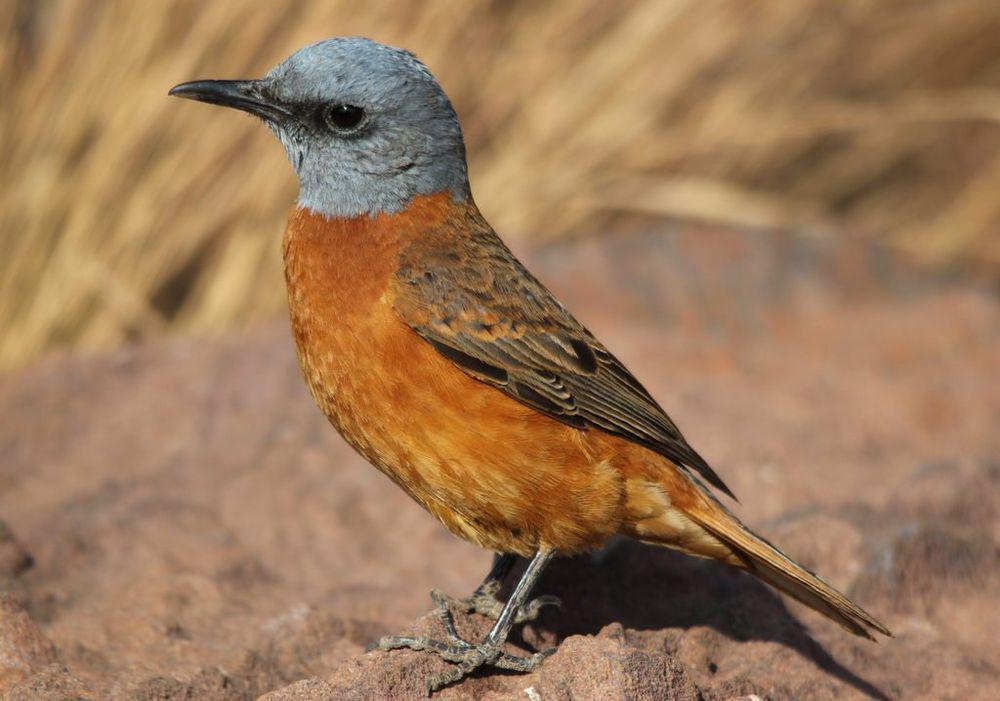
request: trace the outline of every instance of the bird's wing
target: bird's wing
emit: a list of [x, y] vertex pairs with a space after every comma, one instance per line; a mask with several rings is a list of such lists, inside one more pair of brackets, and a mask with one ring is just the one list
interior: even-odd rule
[[417, 242], [402, 252], [396, 279], [395, 311], [413, 330], [466, 373], [553, 418], [580, 429], [595, 427], [635, 442], [660, 453], [685, 470], [693, 470], [730, 497], [734, 495], [700, 455], [687, 442], [681, 432], [634, 376], [525, 269], [484, 221], [469, 237], [464, 236], [459, 246]]

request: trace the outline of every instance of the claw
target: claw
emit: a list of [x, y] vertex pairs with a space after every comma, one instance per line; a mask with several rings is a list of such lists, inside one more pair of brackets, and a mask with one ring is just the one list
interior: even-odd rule
[[[477, 613], [495, 621], [505, 605], [496, 597], [501, 585], [497, 582], [490, 582], [482, 587], [469, 597], [460, 599], [446, 594], [436, 589], [431, 591], [431, 598], [440, 610], [452, 607], [465, 613]], [[552, 595], [543, 595], [532, 600], [519, 609], [514, 618], [514, 623], [519, 624], [535, 620], [544, 606], [562, 607], [562, 600]]]
[[515, 618], [515, 623], [521, 623], [535, 620], [544, 606], [551, 606], [557, 608], [562, 608], [562, 602], [559, 597], [552, 595], [542, 595], [530, 601], [520, 610]]
[[549, 648], [529, 656], [518, 656], [503, 652], [496, 644], [488, 642], [472, 644], [458, 637], [447, 642], [436, 640], [426, 637], [396, 636], [385, 636], [372, 646], [375, 649], [389, 650], [407, 648], [412, 650], [433, 652], [454, 665], [443, 673], [426, 678], [425, 687], [428, 695], [444, 686], [458, 681], [468, 674], [482, 666], [489, 665], [508, 670], [522, 672], [531, 672], [557, 649]]
[[445, 629], [448, 639], [453, 643], [459, 643], [464, 644], [465, 642], [458, 633], [454, 623], [454, 619], [449, 606], [450, 597], [439, 590], [435, 589], [431, 591], [431, 597], [437, 606], [437, 613]]
[[[430, 594], [446, 633], [446, 642], [425, 637], [397, 636], [385, 636], [368, 649], [392, 650], [402, 648], [432, 652], [454, 665], [445, 672], [425, 679], [425, 690], [428, 695], [445, 685], [458, 681], [478, 668], [489, 665], [508, 670], [526, 672], [533, 670], [554, 652], [556, 648], [547, 649], [529, 656], [521, 657], [504, 652], [503, 647], [514, 623], [533, 619], [545, 605], [562, 605], [556, 597], [544, 596], [527, 603], [526, 598], [546, 565], [556, 553], [553, 548], [540, 548], [535, 554], [514, 590], [507, 604], [503, 605], [496, 598], [505, 563], [509, 566], [512, 556], [505, 555], [498, 558], [488, 579], [469, 599], [461, 600], [455, 599], [435, 589]], [[487, 615], [497, 620], [482, 642], [473, 644], [463, 639], [456, 631], [451, 604], [467, 612], [474, 610]]]
[[[436, 589], [430, 593], [448, 640], [443, 641], [421, 636], [385, 636], [367, 646], [366, 651], [382, 650], [408, 649], [433, 652], [454, 665], [442, 673], [428, 677], [425, 683], [425, 692], [429, 697], [434, 691], [457, 681], [483, 665], [489, 665], [508, 670], [522, 672], [532, 671], [557, 649], [549, 648], [529, 656], [517, 656], [502, 651], [501, 646], [490, 642], [472, 644], [462, 638], [457, 631], [449, 604], [465, 610], [469, 600], [458, 600]], [[538, 610], [547, 605], [561, 606], [561, 601], [555, 596], [542, 596], [528, 603], [518, 615], [518, 619], [531, 620], [537, 616]]]
[[444, 672], [439, 674], [427, 677], [425, 681], [425, 696], [430, 697], [436, 690], [460, 680], [464, 674], [463, 670], [457, 666], [453, 666]]
[[501, 654], [499, 658], [493, 662], [493, 665], [499, 668], [515, 671], [524, 672], [532, 671], [548, 657], [557, 651], [557, 647], [551, 647], [529, 656], [525, 657], [510, 655], [506, 653]]

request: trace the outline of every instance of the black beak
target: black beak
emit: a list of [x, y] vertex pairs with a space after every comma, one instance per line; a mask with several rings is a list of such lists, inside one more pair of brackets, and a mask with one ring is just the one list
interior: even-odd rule
[[188, 99], [234, 108], [250, 113], [267, 120], [280, 123], [288, 119], [292, 116], [288, 111], [274, 101], [263, 97], [262, 81], [254, 80], [201, 80], [182, 83], [172, 88], [168, 94]]

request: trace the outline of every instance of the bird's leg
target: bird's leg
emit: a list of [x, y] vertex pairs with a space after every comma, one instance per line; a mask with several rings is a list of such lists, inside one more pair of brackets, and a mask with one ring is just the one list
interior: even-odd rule
[[[483, 581], [469, 597], [463, 598], [453, 597], [436, 589], [431, 591], [431, 597], [443, 617], [451, 606], [465, 613], [475, 612], [493, 620], [498, 619], [505, 605], [497, 596], [502, 585], [503, 580], [516, 562], [517, 556], [509, 553], [496, 553], [491, 569]], [[560, 607], [562, 602], [557, 596], [543, 595], [527, 602], [515, 613], [514, 625], [534, 620], [545, 605]]]
[[498, 668], [524, 672], [531, 671], [556, 649], [551, 648], [529, 656], [522, 657], [504, 653], [503, 648], [518, 613], [524, 606], [531, 591], [544, 568], [555, 554], [554, 550], [540, 549], [535, 555], [516, 586], [507, 603], [503, 607], [490, 631], [480, 643], [474, 644], [464, 640], [456, 631], [450, 612], [446, 611], [442, 616], [447, 636], [446, 642], [425, 637], [387, 636], [379, 640], [375, 647], [385, 650], [404, 648], [434, 652], [455, 666], [445, 672], [427, 679], [426, 688], [428, 694], [441, 687], [459, 680], [481, 666], [490, 665]]

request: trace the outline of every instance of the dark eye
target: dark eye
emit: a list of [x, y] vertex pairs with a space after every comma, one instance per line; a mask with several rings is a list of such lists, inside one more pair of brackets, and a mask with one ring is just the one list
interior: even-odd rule
[[326, 108], [324, 116], [328, 126], [337, 131], [348, 131], [357, 127], [362, 121], [364, 117], [364, 110], [360, 107], [344, 104], [335, 104]]

